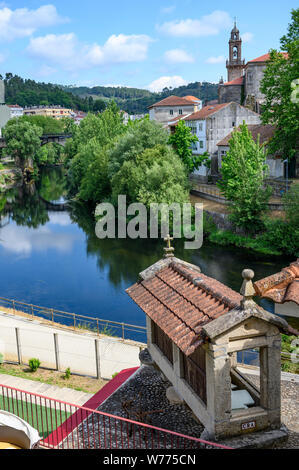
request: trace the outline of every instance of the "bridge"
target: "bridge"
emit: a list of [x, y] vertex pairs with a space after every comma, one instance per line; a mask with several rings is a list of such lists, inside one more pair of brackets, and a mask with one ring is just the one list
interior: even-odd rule
[[[49, 143], [57, 143], [60, 145], [65, 146], [67, 140], [72, 137], [72, 134], [44, 134], [40, 137], [41, 145], [41, 146], [45, 145]], [[0, 148], [2, 148], [6, 147], [6, 143], [4, 138], [0, 138]]]

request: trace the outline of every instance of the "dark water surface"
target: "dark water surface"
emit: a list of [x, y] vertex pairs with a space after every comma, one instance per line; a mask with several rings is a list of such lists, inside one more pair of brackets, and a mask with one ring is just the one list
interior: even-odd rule
[[[145, 325], [145, 317], [143, 313], [125, 293], [125, 289], [138, 280], [138, 273], [163, 257], [163, 242], [154, 240], [99, 240], [94, 233], [94, 221], [92, 215], [84, 205], [61, 211], [53, 204], [48, 205], [45, 201], [62, 203], [66, 195], [64, 173], [62, 168], [43, 170], [39, 184], [14, 189], [0, 196], [1, 221], [0, 226], [0, 296], [71, 312], [132, 324]], [[244, 250], [217, 246], [206, 243], [198, 250], [183, 250], [183, 243], [176, 241], [174, 255], [199, 266], [205, 274], [211, 276], [238, 291], [242, 282], [241, 272], [245, 267], [252, 268], [255, 272], [255, 279], [260, 279], [279, 271], [291, 261], [289, 259], [256, 256]], [[291, 323], [298, 326], [299, 319], [292, 320], [288, 319]]]

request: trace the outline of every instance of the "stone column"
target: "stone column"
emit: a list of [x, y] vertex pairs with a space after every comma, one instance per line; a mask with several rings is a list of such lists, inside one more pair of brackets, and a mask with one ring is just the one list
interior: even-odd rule
[[280, 427], [281, 390], [281, 337], [279, 333], [274, 339], [272, 336], [271, 346], [260, 348], [260, 405], [268, 411], [270, 422], [272, 427]]
[[211, 429], [209, 429], [211, 436], [217, 438], [219, 434], [224, 435], [225, 436], [231, 415], [231, 378], [230, 374], [231, 370], [231, 361], [227, 351], [228, 347], [227, 343], [223, 344], [212, 344], [210, 345], [206, 355], [206, 371], [207, 393], [207, 410], [211, 420]]

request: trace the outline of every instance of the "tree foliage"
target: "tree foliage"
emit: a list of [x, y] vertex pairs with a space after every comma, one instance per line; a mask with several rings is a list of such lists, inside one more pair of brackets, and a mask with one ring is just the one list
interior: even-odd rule
[[230, 147], [229, 151], [222, 161], [221, 173], [222, 177], [218, 184], [225, 197], [230, 201], [230, 216], [235, 225], [243, 228], [252, 233], [261, 227], [261, 216], [267, 208], [267, 204], [271, 191], [269, 187], [264, 188], [263, 183], [268, 168], [265, 164], [266, 154], [264, 146], [259, 144], [259, 137], [256, 143], [248, 130], [248, 126], [244, 123], [240, 126], [240, 130], [235, 130], [229, 142]]
[[270, 51], [270, 60], [265, 71], [261, 86], [261, 90], [265, 97], [265, 102], [263, 108], [262, 120], [264, 124], [272, 124], [276, 126], [276, 130], [273, 138], [270, 143], [269, 147], [270, 153], [282, 152], [285, 158], [293, 158], [298, 150], [299, 132], [299, 51], [299, 9], [292, 10], [292, 21], [288, 28], [287, 34], [281, 38], [281, 49], [286, 52], [287, 56], [275, 50]]
[[[97, 98], [95, 102], [92, 97], [79, 97], [69, 91], [63, 90], [63, 87], [49, 83], [38, 83], [30, 79], [24, 79], [11, 73], [6, 73], [4, 80], [5, 84], [6, 104], [17, 104], [24, 107], [43, 105], [59, 105], [68, 108], [80, 110], [87, 112], [90, 111], [98, 111], [106, 108], [105, 102], [102, 100]], [[0, 80], [4, 77], [0, 76]]]
[[120, 169], [112, 178], [112, 200], [116, 205], [118, 194], [125, 194], [127, 197], [127, 203], [138, 202], [143, 203], [147, 208], [152, 203], [162, 203], [171, 204], [175, 202], [180, 203], [188, 202], [187, 182], [184, 167], [177, 155], [170, 147], [164, 144], [159, 144], [153, 147], [145, 149], [141, 154], [137, 154], [123, 163]]
[[25, 120], [14, 118], [8, 122], [3, 130], [3, 136], [6, 141], [5, 153], [17, 159], [17, 162], [23, 167], [25, 164], [26, 160], [30, 159], [34, 160], [38, 158], [38, 152], [40, 148], [40, 138], [43, 133], [42, 128], [30, 123]]
[[175, 133], [171, 135], [169, 139], [169, 143], [172, 144], [183, 163], [185, 167], [188, 174], [196, 170], [208, 159], [208, 155], [206, 153], [201, 155], [196, 155], [192, 153], [192, 144], [198, 141], [197, 136], [192, 134], [190, 127], [186, 126], [185, 121], [181, 120], [176, 127]]

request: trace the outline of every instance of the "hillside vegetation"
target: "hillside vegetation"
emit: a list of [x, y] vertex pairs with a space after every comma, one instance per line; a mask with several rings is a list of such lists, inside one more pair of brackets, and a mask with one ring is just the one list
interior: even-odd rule
[[69, 92], [83, 99], [92, 98], [94, 99], [99, 98], [108, 101], [113, 99], [122, 110], [126, 111], [130, 114], [144, 113], [148, 112], [148, 107], [157, 101], [161, 100], [171, 95], [181, 96], [192, 95], [206, 101], [217, 99], [218, 95], [218, 85], [207, 82], [195, 82], [187, 85], [172, 89], [166, 88], [160, 93], [153, 93], [148, 90], [142, 89], [123, 87], [108, 87], [98, 86], [90, 88], [86, 87], [64, 87], [64, 90]]

